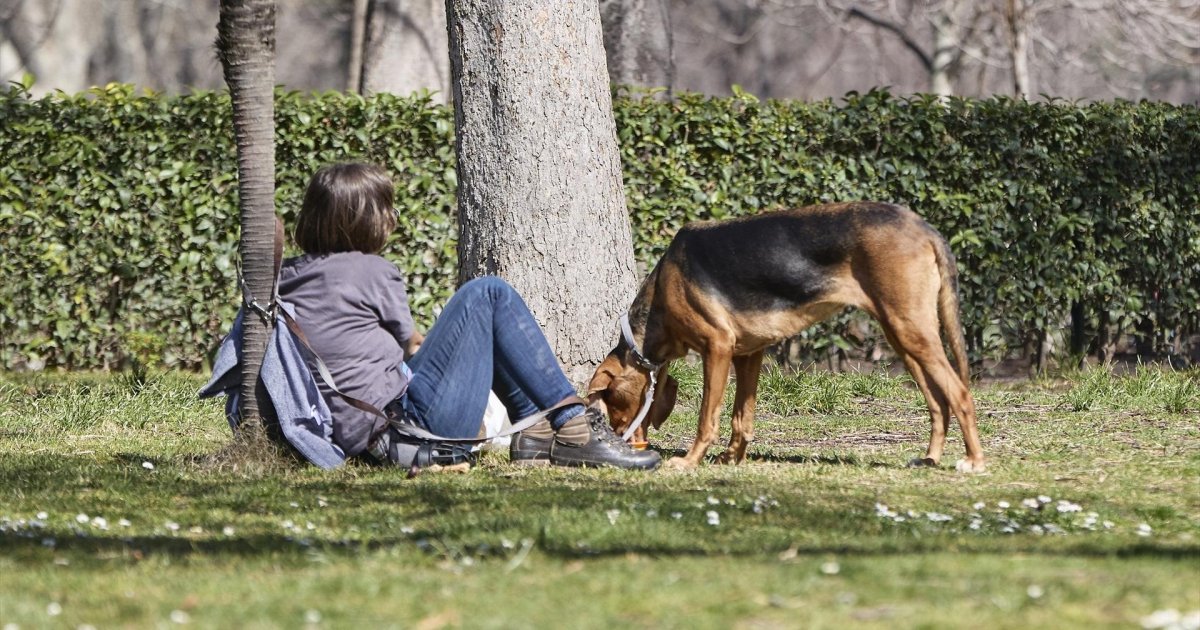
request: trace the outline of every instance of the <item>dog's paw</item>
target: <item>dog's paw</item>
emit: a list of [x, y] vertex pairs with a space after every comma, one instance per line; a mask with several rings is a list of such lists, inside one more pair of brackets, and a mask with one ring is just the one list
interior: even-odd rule
[[691, 470], [697, 466], [685, 458], [681, 457], [672, 457], [663, 463], [663, 468], [674, 470]]
[[922, 458], [914, 458], [908, 461], [907, 466], [911, 468], [924, 467], [928, 467], [935, 468], [939, 465], [937, 461], [927, 457]]
[[736, 454], [731, 450], [725, 450], [716, 457], [715, 462], [717, 464], [723, 465], [736, 464], [737, 462]]
[[976, 461], [965, 459], [961, 459], [956, 462], [956, 470], [961, 473], [982, 473], [986, 471], [986, 467], [984, 460], [980, 459]]

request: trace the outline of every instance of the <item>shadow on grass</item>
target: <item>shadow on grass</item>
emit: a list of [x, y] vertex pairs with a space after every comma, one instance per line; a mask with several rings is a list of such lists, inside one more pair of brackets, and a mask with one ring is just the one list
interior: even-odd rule
[[[0, 555], [21, 564], [42, 564], [61, 554], [77, 564], [139, 561], [150, 556], [219, 558], [281, 558], [303, 563], [312, 551], [343, 557], [380, 550], [410, 550], [414, 557], [509, 556], [500, 540], [530, 538], [541, 553], [565, 559], [617, 557], [630, 554], [658, 557], [767, 557], [786, 550], [801, 555], [897, 556], [951, 551], [968, 554], [1028, 553], [1052, 556], [1200, 558], [1200, 543], [1085, 534], [1053, 537], [1009, 536], [941, 531], [910, 533], [881, 529], [869, 497], [847, 497], [843, 488], [827, 494], [782, 483], [764, 488], [767, 493], [788, 493], [792, 500], [758, 515], [742, 500], [737, 508], [722, 506], [722, 528], [705, 524], [712, 484], [694, 484], [677, 476], [634, 475], [617, 471], [564, 471], [561, 476], [498, 469], [463, 477], [443, 475], [408, 482], [401, 471], [355, 467], [326, 474], [309, 468], [255, 478], [199, 472], [167, 459], [144, 469], [142, 455], [128, 453], [113, 457], [14, 455], [0, 456], [0, 473], [10, 494], [22, 499], [22, 512], [52, 511], [47, 527], [0, 525]], [[127, 537], [73, 518], [84, 511], [114, 519], [123, 514], [135, 521]], [[797, 455], [780, 458], [759, 456], [758, 461], [877, 466], [854, 458]], [[283, 520], [318, 522], [316, 530], [278, 529]], [[177, 532], [163, 533], [161, 524], [170, 518], [183, 524]], [[615, 508], [626, 515], [619, 523], [605, 514]], [[0, 504], [0, 519], [12, 518], [11, 509]], [[650, 509], [663, 516], [653, 520], [639, 517]], [[763, 491], [763, 481], [756, 481], [749, 496]], [[234, 527], [235, 535], [218, 534], [226, 524]], [[687, 518], [667, 518], [676, 511]]]
[[[408, 547], [414, 554], [435, 557], [489, 556], [503, 558], [517, 553], [499, 546], [458, 542], [453, 536], [439, 530], [417, 530], [405, 537], [381, 537], [363, 540], [294, 537], [268, 534], [202, 539], [167, 536], [94, 536], [63, 538], [48, 547], [44, 537], [0, 532], [0, 553], [14, 564], [43, 564], [56, 558], [68, 557], [75, 566], [106, 565], [115, 561], [134, 563], [158, 556], [181, 560], [197, 557], [239, 559], [269, 558], [273, 562], [308, 563], [311, 553], [347, 557]], [[747, 550], [714, 550], [698, 547], [629, 543], [598, 548], [581, 549], [562, 540], [549, 540], [543, 534], [534, 547], [546, 555], [564, 560], [618, 558], [633, 554], [654, 558], [697, 557], [771, 557], [786, 550], [789, 555], [827, 558], [831, 555], [845, 557], [899, 557], [952, 551], [957, 554], [974, 555], [1010, 554], [1012, 548], [986, 545], [967, 549], [947, 545], [947, 539], [935, 538], [900, 545], [860, 546], [841, 544], [793, 544], [783, 548]], [[1054, 548], [1024, 548], [1023, 553], [1049, 557], [1101, 557], [1193, 560], [1200, 556], [1200, 545], [1164, 546], [1148, 543], [1139, 543], [1116, 549], [1083, 544]]]

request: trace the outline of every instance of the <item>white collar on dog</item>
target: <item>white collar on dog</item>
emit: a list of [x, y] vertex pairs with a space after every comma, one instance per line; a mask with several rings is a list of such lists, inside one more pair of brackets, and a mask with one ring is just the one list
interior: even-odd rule
[[629, 441], [636, 430], [642, 423], [646, 416], [652, 403], [656, 387], [656, 375], [662, 364], [652, 362], [640, 352], [631, 330], [628, 313], [624, 313], [620, 320], [622, 338], [628, 346], [630, 354], [638, 365], [649, 371], [649, 384], [644, 401], [635, 419], [622, 435], [622, 440]]

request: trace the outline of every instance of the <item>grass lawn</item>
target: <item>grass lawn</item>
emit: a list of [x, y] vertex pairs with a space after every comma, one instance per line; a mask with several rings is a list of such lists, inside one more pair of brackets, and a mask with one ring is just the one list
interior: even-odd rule
[[[402, 471], [353, 465], [329, 473], [298, 465], [240, 472], [197, 465], [197, 457], [220, 450], [230, 439], [220, 403], [194, 399], [203, 377], [168, 372], [142, 384], [122, 375], [0, 375], [0, 628], [161, 627], [654, 628], [965, 628], [1164, 627], [1200, 624], [1200, 372], [1163, 372], [1147, 368], [1121, 377], [1100, 369], [1037, 382], [978, 384], [975, 389], [989, 473], [967, 476], [952, 471], [963, 447], [955, 426], [942, 469], [906, 468], [906, 461], [925, 452], [929, 421], [909, 380], [882, 374], [765, 374], [750, 462], [737, 468], [709, 465], [693, 472], [518, 469], [492, 453], [468, 474], [425, 474], [410, 480]], [[680, 406], [651, 444], [666, 455], [682, 453], [694, 432], [700, 374], [681, 365]]]

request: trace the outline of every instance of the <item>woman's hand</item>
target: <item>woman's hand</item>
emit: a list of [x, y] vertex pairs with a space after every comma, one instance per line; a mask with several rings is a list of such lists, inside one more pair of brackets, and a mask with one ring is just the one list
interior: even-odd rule
[[406, 360], [410, 359], [418, 350], [424, 339], [424, 335], [417, 331], [415, 331], [405, 346], [404, 351]]

